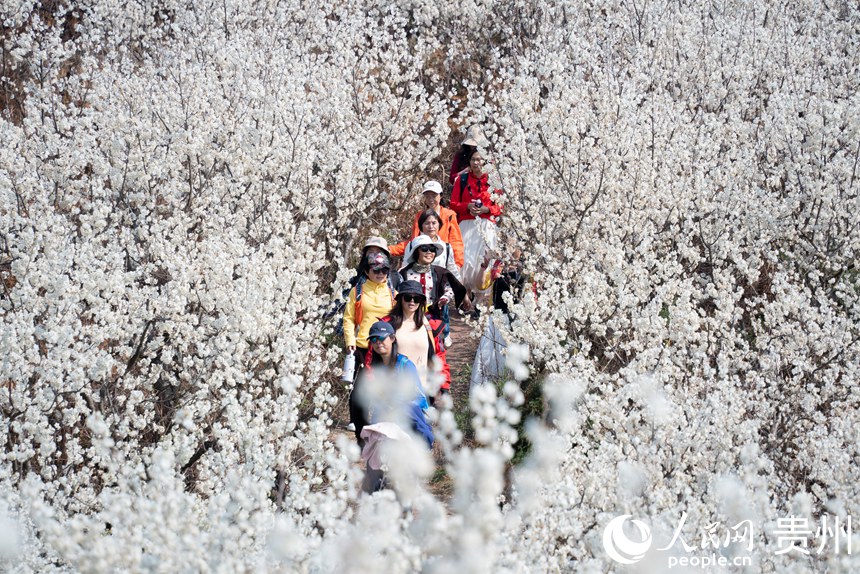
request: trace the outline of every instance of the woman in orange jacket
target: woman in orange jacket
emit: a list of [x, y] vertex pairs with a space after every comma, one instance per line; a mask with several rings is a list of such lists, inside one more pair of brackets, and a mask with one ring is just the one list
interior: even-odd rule
[[[455, 263], [458, 267], [462, 267], [464, 260], [464, 253], [463, 240], [456, 213], [450, 209], [441, 206], [442, 188], [438, 181], [430, 180], [424, 184], [423, 199], [425, 210], [419, 211], [415, 216], [410, 240], [425, 232], [421, 228], [420, 218], [426, 209], [432, 209], [438, 215], [439, 225], [435, 233], [442, 242], [450, 244], [452, 249]], [[403, 256], [410, 241], [403, 241], [390, 247], [390, 255], [395, 256]]]

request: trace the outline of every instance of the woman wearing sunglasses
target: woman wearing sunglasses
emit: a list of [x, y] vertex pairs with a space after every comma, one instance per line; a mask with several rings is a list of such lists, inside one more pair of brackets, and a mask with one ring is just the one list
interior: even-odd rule
[[[367, 460], [366, 441], [379, 438], [378, 434], [385, 429], [376, 425], [385, 422], [405, 426], [424, 439], [428, 447], [432, 447], [434, 440], [432, 430], [424, 414], [429, 405], [421, 385], [416, 367], [409, 358], [400, 352], [395, 329], [390, 322], [378, 321], [370, 327], [368, 337], [370, 346], [365, 367], [358, 376], [354, 393], [356, 400], [350, 406], [351, 415], [356, 427], [355, 432], [363, 457]], [[382, 474], [379, 469], [373, 469], [369, 462], [364, 487], [368, 492], [378, 489]]]
[[[445, 309], [449, 303], [453, 301], [457, 307], [462, 306], [467, 311], [471, 309], [471, 304], [466, 295], [466, 290], [458, 279], [445, 269], [433, 264], [441, 247], [424, 234], [418, 236], [412, 241], [413, 249], [408, 260], [400, 272], [404, 280], [412, 280], [421, 285], [423, 293], [427, 299], [428, 311], [432, 318], [444, 321], [446, 314]], [[449, 345], [451, 341], [445, 341]]]
[[408, 357], [416, 366], [423, 389], [430, 395], [436, 395], [436, 389], [443, 394], [449, 392], [451, 378], [441, 334], [444, 324], [436, 319], [429, 318], [425, 315], [426, 299], [419, 282], [407, 281], [400, 282], [400, 289], [397, 294], [395, 304], [389, 315], [382, 320], [390, 323], [395, 328], [399, 352]]
[[371, 325], [382, 317], [388, 314], [393, 306], [396, 293], [389, 280], [390, 263], [388, 257], [383, 252], [366, 255], [367, 270], [350, 291], [343, 317], [343, 325], [345, 345], [347, 352], [356, 354], [356, 365], [363, 365], [368, 346], [367, 336]]
[[[433, 264], [445, 269], [450, 273], [462, 284], [459, 264], [456, 262], [454, 250], [451, 244], [443, 241], [439, 232], [442, 221], [439, 215], [431, 208], [421, 213], [418, 223], [422, 234], [427, 235], [435, 244], [444, 246], [442, 252], [437, 254]], [[450, 347], [452, 343], [450, 335], [450, 320], [448, 304], [441, 307], [441, 319], [444, 324], [444, 342], [446, 347]], [[467, 311], [471, 309], [470, 301], [466, 297], [465, 306]], [[455, 220], [454, 225], [457, 225]]]
[[[350, 287], [354, 287], [361, 281], [366, 280], [369, 273], [369, 261], [373, 255], [382, 254], [390, 259], [392, 255], [391, 248], [383, 237], [373, 236], [368, 238], [363, 247], [359, 261], [356, 270], [356, 274], [349, 281]], [[396, 289], [401, 279], [396, 269], [392, 269], [389, 273], [388, 282], [393, 289]], [[344, 291], [344, 296], [348, 295], [348, 291]], [[400, 252], [395, 255], [401, 255]]]

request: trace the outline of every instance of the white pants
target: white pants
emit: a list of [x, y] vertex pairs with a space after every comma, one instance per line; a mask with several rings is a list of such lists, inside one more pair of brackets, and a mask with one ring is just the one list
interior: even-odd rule
[[486, 253], [491, 250], [495, 250], [497, 245], [497, 226], [487, 219], [479, 218], [479, 219], [463, 221], [460, 225], [464, 246], [464, 264], [461, 271], [463, 285], [468, 289], [474, 291], [480, 291], [484, 271], [481, 267]]

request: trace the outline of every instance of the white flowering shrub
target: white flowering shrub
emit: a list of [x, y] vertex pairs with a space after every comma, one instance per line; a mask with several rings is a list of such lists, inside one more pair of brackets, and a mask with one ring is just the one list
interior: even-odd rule
[[[521, 60], [500, 64], [493, 104], [475, 110], [496, 123], [497, 183], [505, 189], [506, 228], [524, 247], [538, 290], [514, 309], [519, 318], [511, 336], [528, 342], [539, 369], [581, 382], [576, 413], [558, 414], [567, 443], [561, 474], [545, 484], [534, 556], [568, 556], [581, 568], [606, 562], [599, 538], [609, 517], [628, 512], [676, 523], [682, 510], [698, 525], [739, 518], [721, 506], [744, 498], [743, 515], [760, 526], [790, 514], [795, 493], [809, 497], [811, 517], [840, 506], [842, 514], [856, 514], [857, 472], [849, 462], [856, 452], [857, 394], [851, 382], [858, 377], [858, 279], [855, 264], [860, 238], [855, 220], [858, 117], [856, 59], [848, 55], [858, 39], [856, 6], [795, 5], [777, 13], [763, 6], [740, 3], [705, 7], [652, 3], [639, 10], [609, 2], [577, 10], [548, 8], [545, 30]], [[833, 555], [798, 561], [774, 554], [775, 538], [759, 531], [762, 550], [752, 570], [825, 569], [840, 559]], [[824, 58], [820, 41], [825, 35], [839, 48]], [[566, 28], [550, 24], [566, 18]]]
[[[218, 571], [607, 571], [616, 568], [600, 541], [607, 522], [623, 513], [650, 520], [660, 541], [686, 512], [688, 541], [698, 540], [697, 524], [753, 522], [756, 550], [746, 572], [852, 571], [857, 561], [841, 547], [818, 554], [780, 553], [774, 520], [792, 513], [813, 523], [824, 513], [860, 516], [857, 504], [858, 255], [858, 7], [848, 2], [772, 5], [761, 1], [689, 6], [668, 2], [386, 2], [310, 4], [303, 2], [164, 2], [4, 3], [2, 9], [0, 208], [0, 566], [13, 572]], [[361, 497], [356, 445], [331, 434], [332, 378], [341, 354], [321, 316], [352, 273], [347, 264], [365, 230], [389, 226], [452, 137], [452, 127], [479, 122], [491, 142], [491, 185], [504, 190], [502, 233], [522, 247], [534, 285], [512, 309], [516, 320], [508, 331], [510, 381], [471, 393], [473, 443], [465, 444], [449, 404], [440, 409], [434, 427], [455, 492], [448, 502], [427, 491], [428, 460], [406, 452], [390, 462], [399, 488]], [[527, 378], [545, 390], [541, 416], [522, 421]], [[629, 570], [664, 571], [653, 552]], [[518, 448], [526, 460], [511, 467]]]
[[328, 440], [330, 390], [324, 377], [337, 353], [320, 346], [320, 316], [335, 289], [321, 281], [342, 283], [349, 273], [343, 264], [364, 216], [386, 208], [398, 186], [394, 176], [421, 165], [443, 138], [445, 101], [429, 95], [417, 81], [420, 57], [429, 48], [406, 37], [399, 16], [282, 5], [259, 20], [267, 6], [165, 3], [135, 9], [112, 3], [45, 10], [32, 5], [10, 6], [7, 59], [18, 67], [24, 116], [3, 121], [2, 194], [3, 333], [2, 338], [2, 491], [22, 493], [9, 501], [39, 533], [45, 564], [29, 557], [22, 568], [40, 570], [52, 562], [101, 571], [124, 569], [195, 570], [206, 562], [211, 569], [242, 570], [255, 562], [278, 507], [323, 530], [347, 512], [348, 497], [325, 493], [325, 488], [354, 493], [345, 462]]

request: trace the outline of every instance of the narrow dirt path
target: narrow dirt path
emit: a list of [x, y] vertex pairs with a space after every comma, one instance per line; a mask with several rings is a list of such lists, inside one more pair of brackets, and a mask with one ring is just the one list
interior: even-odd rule
[[[469, 396], [471, 371], [479, 341], [478, 337], [472, 337], [472, 327], [462, 318], [460, 313], [451, 313], [450, 320], [452, 346], [447, 350], [446, 355], [452, 378], [450, 392], [453, 404], [453, 409], [459, 426], [463, 431], [469, 412]], [[447, 474], [445, 467], [445, 460], [441, 449], [437, 443], [432, 450], [436, 466], [436, 470], [428, 486], [435, 496], [447, 503], [453, 495], [453, 482]]]
[[459, 314], [451, 313], [451, 335], [453, 342], [451, 348], [447, 350], [446, 356], [452, 377], [451, 386], [451, 394], [456, 408], [468, 401], [471, 370], [479, 341], [477, 337], [472, 337], [472, 328]]

